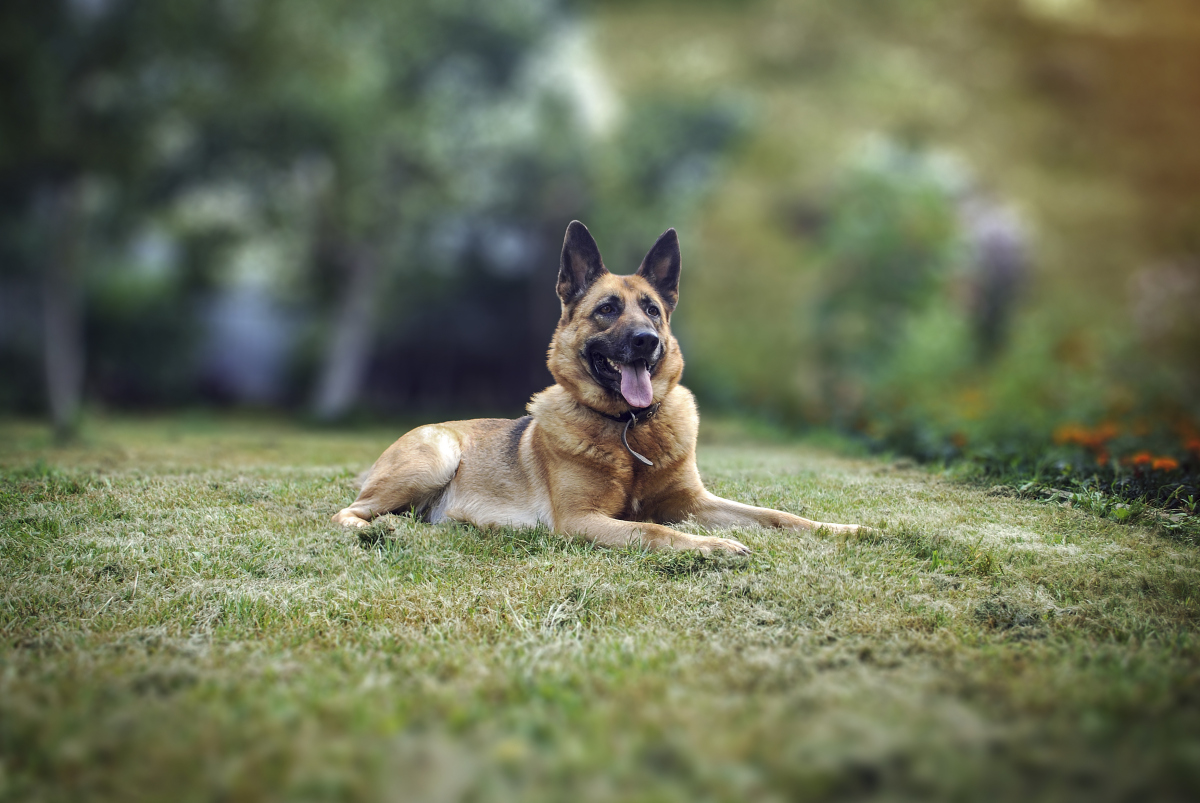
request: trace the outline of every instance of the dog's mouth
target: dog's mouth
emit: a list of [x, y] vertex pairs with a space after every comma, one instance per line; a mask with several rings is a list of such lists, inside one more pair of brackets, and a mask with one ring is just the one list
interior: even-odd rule
[[594, 375], [601, 384], [619, 393], [632, 408], [648, 408], [653, 402], [653, 389], [650, 382], [658, 363], [651, 364], [641, 358], [627, 363], [617, 362], [602, 354], [597, 350], [591, 350], [589, 362]]

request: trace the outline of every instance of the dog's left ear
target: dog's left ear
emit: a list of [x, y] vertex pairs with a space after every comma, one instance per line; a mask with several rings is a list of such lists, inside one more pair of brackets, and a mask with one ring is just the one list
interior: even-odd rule
[[677, 234], [674, 228], [669, 228], [657, 240], [645, 257], [637, 271], [637, 275], [641, 276], [649, 282], [659, 294], [670, 311], [674, 310], [678, 300], [678, 289], [681, 266], [681, 256]]
[[560, 267], [556, 289], [561, 301], [565, 305], [569, 305], [581, 297], [596, 280], [608, 272], [603, 263], [597, 244], [584, 224], [578, 221], [572, 221], [567, 228], [560, 260]]

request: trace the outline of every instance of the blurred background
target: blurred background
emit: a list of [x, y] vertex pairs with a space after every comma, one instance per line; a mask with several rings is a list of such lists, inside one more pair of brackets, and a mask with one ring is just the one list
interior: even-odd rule
[[559, 310], [553, 287], [564, 228], [575, 217], [589, 224], [612, 271], [631, 272], [659, 233], [673, 225], [681, 234], [684, 270], [676, 329], [702, 409], [766, 419], [786, 428], [832, 427], [926, 460], [1055, 443], [1073, 446], [1099, 465], [1121, 459], [1195, 461], [1200, 393], [1200, 7], [1192, 0], [842, 0], [559, 2], [555, 0], [174, 0], [6, 0], [0, 21], [0, 415], [44, 416], [68, 437], [83, 413], [220, 407], [278, 410], [316, 420], [519, 415], [529, 395], [552, 382], [543, 359]]

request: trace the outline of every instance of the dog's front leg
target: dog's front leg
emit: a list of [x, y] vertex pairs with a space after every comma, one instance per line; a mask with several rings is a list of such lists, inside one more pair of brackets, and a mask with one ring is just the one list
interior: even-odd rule
[[688, 511], [691, 517], [702, 526], [716, 528], [747, 526], [756, 526], [797, 530], [810, 530], [823, 529], [836, 533], [854, 533], [860, 529], [859, 525], [826, 523], [811, 520], [785, 512], [752, 506], [721, 498], [705, 491], [695, 497]]
[[580, 536], [591, 542], [610, 547], [616, 547], [639, 544], [649, 549], [695, 550], [705, 554], [724, 552], [736, 554], [749, 554], [749, 548], [734, 539], [692, 535], [680, 532], [663, 525], [646, 522], [632, 522], [615, 519], [597, 513], [572, 516], [559, 523], [558, 530], [567, 534]]

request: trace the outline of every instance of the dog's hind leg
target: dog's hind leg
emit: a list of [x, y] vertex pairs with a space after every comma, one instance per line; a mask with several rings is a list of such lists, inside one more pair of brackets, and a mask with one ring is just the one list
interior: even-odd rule
[[448, 427], [436, 424], [419, 427], [407, 433], [390, 446], [378, 459], [367, 476], [355, 501], [332, 517], [332, 521], [345, 525], [363, 527], [374, 517], [397, 510], [425, 507], [438, 497], [455, 476], [460, 463], [463, 449], [462, 436]]
[[721, 498], [704, 491], [684, 509], [694, 521], [704, 527], [721, 528], [744, 526], [756, 526], [797, 530], [814, 530], [821, 529], [834, 533], [853, 533], [860, 530], [860, 525], [826, 523], [811, 520], [792, 514], [772, 509], [756, 507]]
[[570, 515], [556, 522], [558, 531], [584, 539], [603, 546], [620, 547], [639, 544], [645, 548], [656, 550], [661, 549], [694, 550], [706, 555], [715, 552], [725, 552], [735, 554], [749, 554], [749, 548], [734, 539], [686, 534], [660, 524], [645, 522], [633, 522], [615, 519], [595, 513], [580, 513]]

